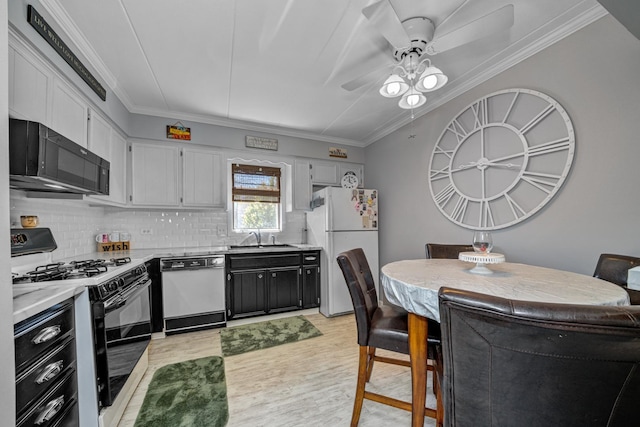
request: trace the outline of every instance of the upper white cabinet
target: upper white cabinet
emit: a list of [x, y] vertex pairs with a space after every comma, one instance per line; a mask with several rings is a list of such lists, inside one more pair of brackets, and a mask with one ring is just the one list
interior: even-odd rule
[[349, 172], [353, 172], [357, 176], [358, 180], [358, 188], [364, 188], [364, 165], [360, 164], [340, 162], [339, 165], [339, 175], [338, 180], [341, 180], [345, 173]]
[[9, 46], [9, 108], [11, 117], [26, 120], [36, 121], [41, 123], [48, 124], [47, 112], [49, 97], [49, 91], [52, 79], [51, 75], [44, 72], [33, 59]]
[[126, 180], [127, 144], [126, 139], [113, 128], [107, 120], [95, 111], [90, 110], [90, 118], [88, 128], [88, 149], [94, 153], [110, 162], [109, 196], [90, 196], [93, 201], [122, 205], [126, 204]]
[[161, 144], [133, 143], [131, 147], [131, 164], [132, 172], [131, 195], [130, 200], [133, 205], [164, 206], [178, 206], [179, 202], [178, 188], [179, 182], [178, 168], [180, 156], [179, 147]]
[[191, 207], [223, 207], [225, 200], [225, 159], [221, 152], [204, 148], [189, 147], [177, 145], [165, 145], [158, 143], [142, 143], [136, 142], [131, 145], [131, 168], [132, 185], [131, 204], [138, 206]]
[[190, 148], [184, 147], [182, 151], [183, 153], [183, 160], [182, 164], [183, 170], [183, 188], [182, 205], [186, 207], [188, 206], [199, 207], [222, 207], [224, 204], [225, 175], [224, 160], [220, 152], [204, 149]]
[[311, 181], [313, 185], [324, 186], [341, 186], [341, 180], [345, 173], [352, 172], [356, 174], [359, 182], [358, 187], [363, 188], [364, 186], [364, 167], [362, 164], [342, 162], [335, 162], [323, 160], [311, 160]]
[[55, 131], [63, 135], [72, 141], [84, 147], [87, 147], [87, 131], [88, 105], [71, 87], [61, 81], [56, 79], [53, 85], [52, 105], [51, 114], [51, 128]]
[[321, 185], [332, 186], [339, 185], [339, 176], [338, 163], [334, 162], [318, 160], [312, 160], [310, 170], [312, 183], [315, 185]]

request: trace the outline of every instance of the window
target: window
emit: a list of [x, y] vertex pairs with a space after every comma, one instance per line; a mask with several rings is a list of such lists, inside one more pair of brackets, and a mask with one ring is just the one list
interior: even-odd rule
[[237, 231], [256, 230], [264, 230], [281, 231], [281, 168], [242, 164], [232, 164], [232, 171], [233, 230]]

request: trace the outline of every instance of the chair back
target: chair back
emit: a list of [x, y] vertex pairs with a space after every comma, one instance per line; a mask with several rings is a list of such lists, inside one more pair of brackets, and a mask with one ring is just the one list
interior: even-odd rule
[[378, 300], [373, 277], [367, 260], [363, 250], [361, 248], [357, 248], [338, 254], [337, 261], [341, 269], [353, 303], [357, 326], [358, 336], [358, 344], [364, 346], [368, 345], [371, 322], [374, 313], [378, 307]]
[[623, 255], [611, 254], [605, 254], [600, 255], [593, 277], [599, 278], [618, 285], [623, 286], [627, 286], [627, 277], [629, 269], [640, 265], [640, 258]]
[[596, 306], [542, 303], [510, 300], [448, 288], [441, 288], [439, 294], [442, 338], [443, 394], [445, 426], [507, 426], [511, 425], [581, 427], [594, 426], [637, 426], [640, 413], [637, 402], [640, 391], [640, 306]]
[[426, 259], [458, 259], [459, 252], [473, 252], [473, 245], [453, 244], [444, 244], [428, 243], [425, 245]]

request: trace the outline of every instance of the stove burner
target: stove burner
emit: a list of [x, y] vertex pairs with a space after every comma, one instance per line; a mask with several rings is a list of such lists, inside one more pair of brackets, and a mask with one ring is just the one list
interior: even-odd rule
[[79, 270], [79, 274], [80, 273], [84, 274], [87, 277], [91, 277], [99, 274], [107, 272], [108, 269], [106, 265], [95, 265], [97, 266], [86, 267]]
[[42, 266], [38, 266], [35, 270], [26, 273], [26, 276], [28, 276], [32, 282], [40, 282], [45, 281], [65, 279], [71, 272], [72, 268], [64, 265], [64, 263], [55, 263], [46, 265]]
[[112, 262], [117, 266], [123, 265], [131, 262], [131, 261], [130, 257], [123, 257], [121, 258], [116, 258], [109, 260]]
[[73, 261], [69, 263], [75, 268], [79, 270], [85, 269], [87, 268], [100, 267], [105, 266], [106, 262], [105, 260], [82, 260], [78, 261]]

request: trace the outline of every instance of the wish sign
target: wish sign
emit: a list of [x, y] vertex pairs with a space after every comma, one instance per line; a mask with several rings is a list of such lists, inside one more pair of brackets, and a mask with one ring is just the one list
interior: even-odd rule
[[191, 133], [190, 128], [186, 127], [180, 123], [177, 123], [173, 125], [167, 125], [167, 139], [187, 140], [191, 140]]

